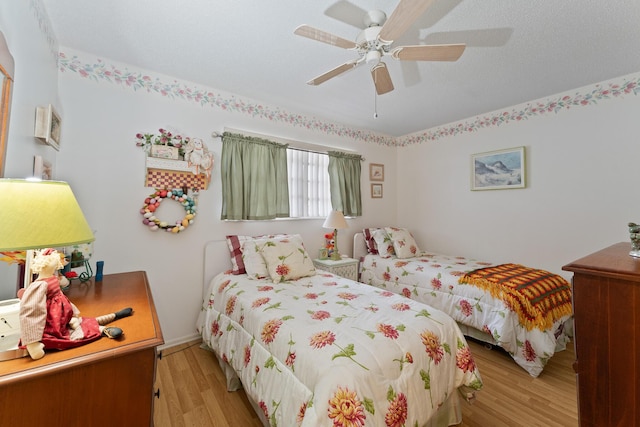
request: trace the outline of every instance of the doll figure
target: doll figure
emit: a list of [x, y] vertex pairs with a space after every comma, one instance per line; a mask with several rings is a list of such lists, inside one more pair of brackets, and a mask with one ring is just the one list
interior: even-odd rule
[[335, 247], [334, 231], [329, 233], [324, 234], [325, 242], [325, 248], [327, 251], [329, 258], [332, 255]]
[[131, 315], [133, 310], [128, 308], [96, 318], [81, 317], [78, 309], [61, 290], [58, 272], [64, 265], [58, 252], [52, 249], [44, 249], [36, 252], [31, 264], [31, 270], [39, 276], [18, 296], [21, 298], [20, 307], [21, 346], [26, 349], [33, 360], [39, 359], [44, 356], [44, 349], [55, 349], [60, 350], [80, 346], [96, 340], [104, 336], [111, 338], [119, 338], [124, 334], [120, 328], [103, 326], [111, 321]]

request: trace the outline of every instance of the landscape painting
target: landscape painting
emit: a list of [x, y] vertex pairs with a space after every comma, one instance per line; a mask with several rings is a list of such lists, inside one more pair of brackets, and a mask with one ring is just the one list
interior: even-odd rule
[[483, 153], [475, 154], [471, 156], [472, 166], [472, 190], [487, 190], [500, 189], [525, 188], [525, 147], [518, 147], [509, 149]]

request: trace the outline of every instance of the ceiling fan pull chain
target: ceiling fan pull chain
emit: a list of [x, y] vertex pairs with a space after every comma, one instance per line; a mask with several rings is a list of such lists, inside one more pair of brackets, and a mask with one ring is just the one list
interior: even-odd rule
[[374, 86], [374, 119], [376, 119], [378, 118], [377, 107], [377, 92]]

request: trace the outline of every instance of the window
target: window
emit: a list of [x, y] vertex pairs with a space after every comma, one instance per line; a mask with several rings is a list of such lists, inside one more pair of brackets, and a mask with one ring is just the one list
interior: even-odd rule
[[290, 217], [298, 218], [305, 217], [326, 217], [331, 210], [330, 184], [328, 170], [329, 158], [327, 154], [314, 152], [292, 148], [287, 148], [287, 155], [288, 179], [289, 189]]
[[296, 148], [290, 148], [287, 143], [274, 142], [263, 138], [225, 132], [222, 137], [222, 151], [220, 163], [222, 190], [221, 220], [270, 220], [278, 218], [325, 218], [333, 209], [342, 211], [347, 216], [361, 216], [360, 172], [362, 157], [356, 154], [333, 151], [322, 153]]

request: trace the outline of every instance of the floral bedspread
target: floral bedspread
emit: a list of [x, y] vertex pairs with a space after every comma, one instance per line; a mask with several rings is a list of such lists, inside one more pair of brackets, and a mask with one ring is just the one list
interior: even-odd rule
[[502, 302], [476, 286], [457, 283], [466, 272], [494, 265], [458, 256], [450, 256], [424, 252], [421, 256], [409, 259], [383, 258], [378, 255], [367, 255], [362, 263], [360, 281], [364, 283], [400, 294], [443, 311], [460, 323], [490, 335], [494, 343], [507, 351], [518, 364], [534, 377], [539, 376], [546, 364], [556, 351], [564, 348], [571, 332], [570, 322], [571, 316], [566, 316], [560, 319], [548, 330], [535, 329], [529, 330], [519, 323], [518, 314], [509, 308]]
[[455, 322], [444, 313], [396, 294], [323, 272], [313, 276], [277, 284], [267, 280], [250, 279], [245, 275], [218, 274], [211, 282], [209, 299], [201, 313], [197, 325], [205, 343], [236, 371], [248, 395], [257, 403], [272, 426], [425, 426], [444, 402], [460, 394], [470, 400], [482, 386], [481, 378], [464, 336]]

